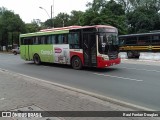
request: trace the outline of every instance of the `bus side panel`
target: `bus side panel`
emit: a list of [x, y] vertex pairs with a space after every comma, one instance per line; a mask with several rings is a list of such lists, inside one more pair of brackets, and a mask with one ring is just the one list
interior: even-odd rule
[[69, 44], [60, 44], [58, 45], [53, 45], [54, 52], [53, 53], [54, 59], [54, 63], [65, 64], [70, 64], [70, 55], [69, 48]]
[[53, 63], [54, 62], [54, 58], [53, 53], [54, 52], [53, 49], [53, 45], [33, 45], [30, 47], [31, 51], [30, 55], [32, 60], [33, 60], [33, 56], [36, 54], [38, 54], [41, 60], [41, 62], [48, 62]]

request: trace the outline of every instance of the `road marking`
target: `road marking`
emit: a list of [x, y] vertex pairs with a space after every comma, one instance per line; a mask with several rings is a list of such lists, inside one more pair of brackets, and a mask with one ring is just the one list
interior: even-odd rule
[[140, 70], [150, 72], [160, 72], [160, 71], [156, 70], [151, 70], [143, 69], [131, 68], [124, 67], [120, 67], [120, 68], [129, 69], [136, 70]]
[[96, 73], [93, 73], [93, 74], [101, 76], [105, 76], [113, 78], [123, 79], [133, 81], [142, 82], [143, 80], [136, 79], [128, 78], [117, 76], [108, 75]]

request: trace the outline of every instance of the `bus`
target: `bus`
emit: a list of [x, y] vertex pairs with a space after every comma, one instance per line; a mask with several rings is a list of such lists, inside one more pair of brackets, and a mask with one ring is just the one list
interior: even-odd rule
[[160, 52], [160, 32], [151, 32], [149, 33], [144, 33], [136, 34], [120, 35], [119, 38], [119, 43], [120, 47], [119, 45], [120, 52], [127, 52], [128, 59], [129, 58], [139, 58], [140, 54], [140, 52]]
[[29, 61], [34, 61], [34, 63], [38, 65], [42, 62], [54, 63], [71, 65], [74, 69], [80, 69], [84, 66], [91, 67], [103, 68], [118, 64], [120, 63], [119, 50], [118, 32], [117, 28], [111, 26], [101, 25], [96, 25], [92, 26], [71, 26], [59, 28], [45, 29], [38, 32], [24, 34], [20, 34], [20, 55], [22, 59]]

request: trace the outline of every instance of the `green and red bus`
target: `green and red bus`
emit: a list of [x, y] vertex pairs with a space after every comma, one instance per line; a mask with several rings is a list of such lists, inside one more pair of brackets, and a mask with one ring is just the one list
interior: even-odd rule
[[39, 32], [23, 34], [20, 35], [20, 55], [22, 59], [29, 61], [34, 61], [35, 64], [41, 64], [41, 62], [55, 63], [62, 64], [66, 64], [70, 65], [75, 69], [80, 69], [84, 66], [90, 67], [105, 68], [120, 63], [119, 50], [118, 32], [117, 28], [111, 26], [101, 25], [96, 25], [92, 26], [71, 26], [59, 28], [56, 28], [40, 30]]

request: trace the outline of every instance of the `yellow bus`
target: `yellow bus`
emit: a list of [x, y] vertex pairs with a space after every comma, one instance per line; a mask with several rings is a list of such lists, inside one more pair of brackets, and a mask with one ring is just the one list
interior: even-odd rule
[[129, 58], [139, 58], [140, 54], [140, 52], [160, 52], [160, 32], [152, 32], [148, 33], [144, 33], [136, 34], [120, 35], [119, 38], [120, 52], [127, 52], [128, 59]]

